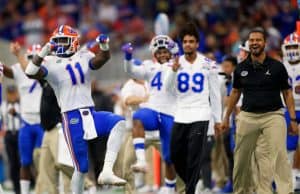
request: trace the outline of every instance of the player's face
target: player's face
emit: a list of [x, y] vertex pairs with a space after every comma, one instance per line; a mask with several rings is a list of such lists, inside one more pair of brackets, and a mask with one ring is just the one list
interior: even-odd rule
[[164, 48], [160, 48], [162, 49], [158, 49], [155, 53], [155, 55], [154, 55], [157, 61], [162, 64], [168, 62], [171, 58], [171, 54], [168, 49]]
[[250, 32], [249, 39], [249, 46], [251, 54], [255, 55], [253, 56], [258, 56], [262, 54], [264, 51], [266, 42], [265, 41], [263, 34], [259, 32], [252, 32], [251, 34]]
[[199, 45], [195, 37], [190, 35], [185, 35], [183, 39], [183, 40], [182, 44], [183, 48], [185, 54], [191, 54], [195, 52], [196, 52], [197, 49]]
[[233, 64], [229, 61], [223, 61], [221, 66], [224, 73], [228, 74], [226, 75], [232, 75], [230, 74], [234, 71], [234, 67]]

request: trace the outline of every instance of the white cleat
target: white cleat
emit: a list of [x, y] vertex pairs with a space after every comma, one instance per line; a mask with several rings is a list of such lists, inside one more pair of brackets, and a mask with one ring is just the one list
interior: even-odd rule
[[97, 182], [101, 185], [108, 185], [119, 186], [123, 186], [127, 183], [126, 182], [124, 179], [120, 178], [113, 174], [113, 172], [106, 172], [102, 171], [99, 176]]
[[174, 188], [168, 188], [164, 186], [163, 187], [162, 186], [158, 192], [158, 194], [176, 194], [176, 193]]
[[138, 162], [134, 164], [131, 166], [131, 169], [134, 171], [132, 172], [137, 172], [146, 173], [147, 171], [147, 163], [145, 162]]

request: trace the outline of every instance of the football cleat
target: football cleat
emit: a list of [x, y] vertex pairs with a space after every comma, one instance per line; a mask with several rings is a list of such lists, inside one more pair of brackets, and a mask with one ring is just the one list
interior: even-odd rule
[[123, 186], [127, 183], [126, 182], [124, 179], [120, 178], [113, 174], [115, 173], [107, 171], [102, 171], [99, 176], [97, 182], [101, 185], [110, 185], [119, 186]]

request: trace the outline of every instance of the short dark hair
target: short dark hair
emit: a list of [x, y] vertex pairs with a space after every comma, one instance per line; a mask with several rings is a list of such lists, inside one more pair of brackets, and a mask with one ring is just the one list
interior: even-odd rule
[[229, 55], [230, 56], [225, 56], [223, 60], [224, 61], [226, 61], [231, 62], [234, 67], [238, 66], [237, 65], [237, 58], [233, 56]]
[[248, 34], [248, 38], [249, 38], [251, 33], [261, 33], [263, 36], [264, 40], [268, 39], [267, 38], [267, 34], [265, 30], [263, 29], [265, 28], [260, 27], [256, 27], [252, 29], [251, 29], [249, 33]]
[[188, 23], [184, 26], [182, 28], [179, 33], [179, 38], [182, 43], [184, 37], [187, 35], [193, 36], [195, 37], [197, 42], [199, 42], [199, 34], [197, 26], [194, 23], [190, 22]]

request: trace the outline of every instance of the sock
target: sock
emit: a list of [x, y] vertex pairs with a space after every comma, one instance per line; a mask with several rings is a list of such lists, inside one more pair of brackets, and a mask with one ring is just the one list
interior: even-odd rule
[[168, 187], [168, 190], [173, 191], [175, 191], [176, 182], [176, 178], [172, 180], [170, 180], [166, 178], [165, 179], [165, 185], [167, 189]]
[[136, 188], [138, 188], [144, 185], [144, 173], [134, 173], [134, 183]]
[[21, 194], [29, 194], [30, 190], [30, 181], [28, 180], [22, 179], [20, 180]]
[[145, 139], [140, 137], [138, 138], [134, 138], [133, 141], [134, 146], [137, 159], [138, 162], [144, 162], [146, 161], [145, 156]]
[[103, 171], [112, 171], [113, 167], [117, 157], [118, 153], [123, 142], [124, 136], [127, 131], [126, 126], [126, 122], [123, 120], [121, 120], [114, 126], [110, 133], [107, 143], [107, 149], [104, 162]]
[[78, 171], [75, 170], [73, 174], [71, 182], [71, 186], [72, 194], [83, 194], [84, 186], [84, 173], [82, 173]]

